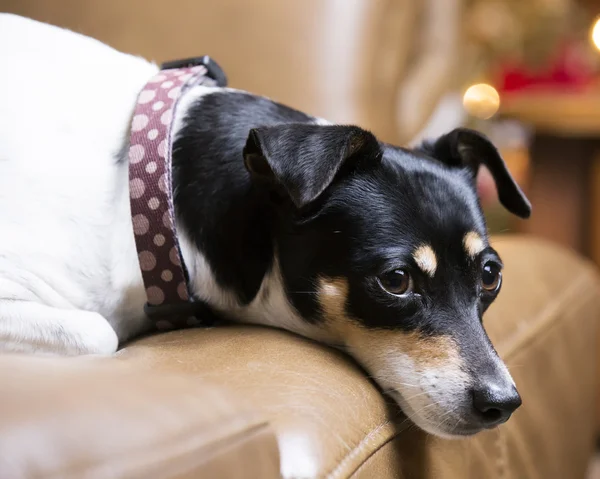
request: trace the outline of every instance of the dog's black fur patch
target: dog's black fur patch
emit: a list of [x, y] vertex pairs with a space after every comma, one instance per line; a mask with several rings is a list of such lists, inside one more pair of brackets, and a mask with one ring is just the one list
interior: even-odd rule
[[248, 172], [244, 166], [242, 152], [251, 128], [292, 122], [305, 123], [313, 120], [309, 116], [263, 98], [240, 92], [207, 95], [189, 110], [185, 123], [173, 146], [173, 179], [176, 210], [192, 240], [205, 254], [219, 284], [237, 293], [243, 305], [249, 303], [257, 293], [263, 277], [270, 267], [273, 257], [273, 241], [272, 232], [274, 212], [270, 200], [270, 192], [253, 183]]
[[[191, 110], [174, 146], [174, 176], [176, 209], [189, 233], [209, 263], [220, 285], [235, 292], [243, 304], [252, 301], [272, 263], [276, 247], [284, 283], [290, 302], [307, 322], [323, 321], [316, 287], [320, 277], [345, 278], [349, 285], [346, 312], [366, 327], [409, 331], [418, 330], [427, 335], [452, 334], [467, 354], [472, 347], [472, 322], [477, 322], [497, 294], [481, 290], [482, 267], [487, 260], [500, 264], [498, 256], [489, 246], [476, 258], [470, 258], [462, 244], [466, 233], [475, 232], [486, 241], [486, 226], [476, 193], [475, 178], [480, 163], [487, 165], [496, 180], [502, 203], [519, 216], [529, 216], [530, 205], [510, 175], [494, 146], [482, 135], [462, 128], [412, 151], [378, 142], [372, 134], [354, 126], [319, 126], [307, 115], [251, 94], [228, 92], [205, 95]], [[376, 277], [398, 268], [408, 271], [414, 280], [415, 294], [399, 298], [383, 291]], [[416, 248], [429, 244], [437, 256], [438, 268], [432, 278], [419, 270], [412, 256]]]

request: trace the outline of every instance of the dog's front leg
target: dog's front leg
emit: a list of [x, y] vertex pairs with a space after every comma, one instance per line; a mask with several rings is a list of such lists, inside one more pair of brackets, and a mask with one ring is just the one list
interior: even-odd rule
[[60, 309], [33, 302], [14, 300], [0, 300], [0, 352], [42, 353], [62, 355], [101, 354], [105, 355], [114, 353], [118, 346], [118, 339], [115, 332], [106, 319], [98, 313], [74, 309]]

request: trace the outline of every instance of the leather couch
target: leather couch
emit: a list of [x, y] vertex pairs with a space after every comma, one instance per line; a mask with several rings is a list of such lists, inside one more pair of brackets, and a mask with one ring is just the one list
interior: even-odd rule
[[521, 392], [523, 405], [505, 425], [464, 440], [444, 440], [429, 436], [412, 426], [353, 362], [336, 351], [284, 332], [266, 328], [234, 326], [173, 332], [143, 338], [123, 347], [115, 357], [87, 357], [67, 358], [0, 356], [0, 478], [263, 478], [280, 477], [280, 466], [285, 477], [463, 479], [562, 479], [583, 477], [594, 446], [596, 386], [596, 326], [600, 311], [600, 280], [595, 269], [577, 256], [545, 242], [523, 237], [501, 236], [493, 242], [506, 263], [503, 290], [483, 321], [501, 356], [505, 359]]
[[[567, 479], [583, 477], [593, 449], [596, 432], [596, 325], [600, 312], [600, 284], [596, 270], [576, 255], [547, 243], [525, 237], [498, 236], [494, 243], [506, 265], [503, 290], [483, 321], [501, 356], [505, 359], [521, 392], [523, 405], [506, 425], [465, 440], [444, 440], [428, 436], [409, 423], [352, 361], [335, 351], [287, 333], [266, 328], [234, 326], [176, 332], [148, 337], [124, 346], [115, 357], [52, 358], [0, 356], [0, 478], [257, 478], [286, 477], [461, 479]], [[285, 0], [171, 0], [106, 0], [99, 2], [92, 0], [0, 0], [0, 9], [75, 29], [126, 51], [160, 61], [209, 52], [228, 72], [232, 86], [267, 95], [318, 116], [365, 125], [386, 141], [407, 142], [421, 124], [397, 118], [399, 93], [424, 71], [447, 89], [448, 66], [431, 60], [434, 51], [452, 57], [442, 46], [453, 45], [452, 29], [438, 37], [440, 15], [429, 19], [423, 5], [449, 5], [451, 0]], [[433, 104], [443, 91], [423, 84], [417, 104]], [[422, 30], [434, 35], [420, 42]]]

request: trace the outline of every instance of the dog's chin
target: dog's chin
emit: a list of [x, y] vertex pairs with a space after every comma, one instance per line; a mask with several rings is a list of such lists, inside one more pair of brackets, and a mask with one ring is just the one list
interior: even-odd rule
[[463, 439], [474, 435], [486, 429], [484, 427], [465, 424], [466, 420], [456, 415], [451, 416], [444, 412], [441, 413], [438, 418], [434, 417], [428, 418], [417, 413], [403, 397], [399, 392], [393, 391], [389, 394], [400, 407], [409, 420], [424, 431], [432, 435], [445, 439]]
[[484, 430], [484, 428], [454, 428], [451, 432], [429, 431], [425, 431], [436, 436], [445, 439], [457, 440], [458, 439], [464, 439], [475, 435], [480, 432]]

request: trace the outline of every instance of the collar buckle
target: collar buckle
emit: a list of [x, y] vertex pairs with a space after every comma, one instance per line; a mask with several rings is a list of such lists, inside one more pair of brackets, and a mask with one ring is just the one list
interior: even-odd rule
[[160, 69], [163, 70], [192, 67], [203, 65], [207, 70], [207, 75], [215, 81], [219, 87], [225, 87], [228, 83], [227, 77], [223, 69], [219, 66], [217, 62], [207, 55], [169, 61], [168, 61], [161, 64]]

